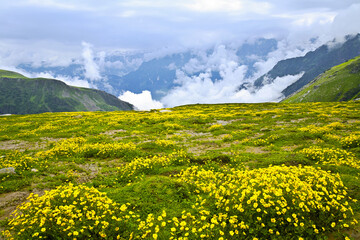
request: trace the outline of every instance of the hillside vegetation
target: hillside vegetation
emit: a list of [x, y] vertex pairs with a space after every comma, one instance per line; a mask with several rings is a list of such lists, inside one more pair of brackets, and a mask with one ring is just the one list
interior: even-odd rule
[[343, 63], [359, 55], [360, 53], [360, 33], [355, 36], [351, 36], [347, 37], [347, 41], [341, 44], [333, 42], [322, 46], [313, 51], [308, 52], [305, 56], [301, 57], [292, 58], [280, 61], [266, 74], [255, 81], [254, 86], [261, 87], [268, 83], [272, 82], [278, 77], [283, 77], [289, 75], [296, 75], [302, 73], [304, 73], [301, 78], [284, 89], [282, 92], [286, 97], [296, 92], [319, 75], [330, 68]]
[[132, 110], [133, 106], [130, 104], [120, 100], [114, 96], [102, 91], [92, 89], [73, 87], [67, 85], [59, 80], [40, 78], [27, 78], [17, 73], [8, 71], [0, 70], [0, 114], [30, 114], [48, 112], [62, 112], [85, 111], [104, 111], [127, 110]]
[[360, 96], [360, 56], [332, 68], [319, 76], [312, 81], [298, 92], [288, 98], [283, 101], [285, 102], [321, 102], [342, 101], [346, 101], [359, 98]]
[[48, 113], [33, 115], [0, 116], [0, 219], [5, 239], [160, 239], [327, 239], [341, 239], [358, 238], [360, 211], [360, 182], [359, 177], [360, 161], [360, 101], [349, 102], [284, 104], [269, 103], [253, 104], [193, 105], [153, 111]]

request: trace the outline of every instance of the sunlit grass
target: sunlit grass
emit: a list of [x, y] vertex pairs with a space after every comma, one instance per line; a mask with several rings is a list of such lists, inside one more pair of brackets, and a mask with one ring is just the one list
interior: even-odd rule
[[[19, 239], [43, 238], [62, 239], [236, 239], [323, 239], [332, 234], [342, 239], [352, 229], [358, 230], [357, 223], [360, 215], [359, 162], [360, 102], [281, 104], [270, 103], [254, 104], [191, 105], [173, 108], [166, 112], [157, 111], [50, 113], [31, 115], [14, 115], [0, 117], [0, 169], [14, 169], [15, 173], [0, 173], [0, 190], [8, 206], [24, 202], [12, 215], [0, 208], [0, 217], [9, 217], [2, 222], [5, 237]], [[42, 193], [38, 196], [31, 195], [29, 204], [25, 199], [10, 199], [15, 192]], [[63, 221], [65, 214], [69, 221]], [[98, 206], [98, 210], [91, 207]]]

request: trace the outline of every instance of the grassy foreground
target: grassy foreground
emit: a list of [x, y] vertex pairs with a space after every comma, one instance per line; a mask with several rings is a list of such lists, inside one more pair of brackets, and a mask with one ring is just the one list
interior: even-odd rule
[[0, 116], [0, 168], [17, 173], [0, 173], [0, 216], [3, 239], [244, 239], [346, 239], [358, 237], [360, 205], [360, 170], [360, 101], [355, 102], [286, 104], [265, 103], [252, 104], [192, 105], [148, 112], [99, 112], [49, 113], [34, 115]]

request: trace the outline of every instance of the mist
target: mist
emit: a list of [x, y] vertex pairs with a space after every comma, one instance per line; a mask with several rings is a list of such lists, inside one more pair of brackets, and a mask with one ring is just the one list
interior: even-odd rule
[[119, 96], [119, 99], [130, 103], [134, 106], [136, 110], [144, 110], [159, 109], [164, 107], [164, 105], [160, 102], [152, 99], [151, 92], [149, 91], [143, 91], [142, 93], [138, 94], [133, 93], [129, 91], [125, 92]]

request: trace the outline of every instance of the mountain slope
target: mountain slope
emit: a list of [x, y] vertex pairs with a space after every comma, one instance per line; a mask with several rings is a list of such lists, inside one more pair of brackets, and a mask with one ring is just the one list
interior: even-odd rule
[[355, 58], [344, 63], [334, 67], [322, 74], [312, 81], [298, 92], [288, 98], [283, 101], [285, 102], [297, 103], [300, 102], [321, 102], [342, 101], [346, 101], [358, 98], [360, 97], [360, 56]]
[[127, 110], [132, 110], [133, 106], [126, 102], [120, 100], [114, 96], [100, 90], [72, 87], [67, 85], [59, 80], [40, 78], [31, 79], [14, 72], [0, 70], [0, 114], [4, 114], [8, 113], [15, 114], [29, 114], [47, 112], [60, 112], [83, 111], [104, 111]]
[[255, 81], [254, 85], [258, 88], [260, 88], [266, 84], [274, 81], [278, 77], [283, 77], [289, 75], [296, 75], [304, 71], [304, 75], [300, 79], [283, 90], [282, 92], [286, 97], [297, 91], [326, 70], [332, 67], [342, 63], [359, 55], [360, 53], [360, 34], [358, 34], [354, 37], [348, 37], [346, 42], [340, 45], [331, 47], [324, 45], [314, 51], [307, 53], [304, 57], [300, 57], [284, 60], [277, 63], [273, 69], [266, 74]]

